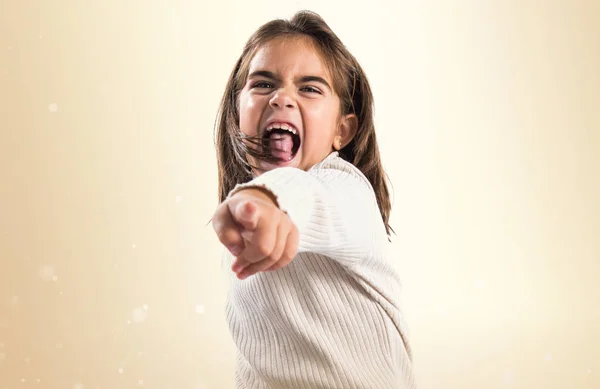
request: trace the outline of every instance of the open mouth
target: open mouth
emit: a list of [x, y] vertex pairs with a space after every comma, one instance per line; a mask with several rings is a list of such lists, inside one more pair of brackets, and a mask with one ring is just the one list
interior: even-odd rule
[[295, 157], [299, 149], [301, 142], [301, 140], [297, 130], [288, 124], [275, 123], [270, 125], [269, 125], [263, 134], [263, 139], [265, 142], [266, 150], [274, 161], [279, 162], [289, 162]]

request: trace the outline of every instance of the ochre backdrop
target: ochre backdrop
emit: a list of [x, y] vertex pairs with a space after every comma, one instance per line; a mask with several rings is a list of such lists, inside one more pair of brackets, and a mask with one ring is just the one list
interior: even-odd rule
[[295, 1], [223, 1], [214, 3], [178, 0], [43, 1], [21, 0], [0, 3], [0, 389], [233, 388], [234, 352], [223, 314], [228, 277], [220, 262], [221, 249], [208, 222], [218, 200], [213, 128], [218, 104], [228, 76], [246, 39], [263, 22], [306, 8], [319, 12], [358, 58], [370, 79], [376, 99], [376, 122], [383, 160], [393, 185], [394, 262], [404, 282], [403, 300], [420, 388], [471, 389], [600, 389], [600, 7], [597, 1]]

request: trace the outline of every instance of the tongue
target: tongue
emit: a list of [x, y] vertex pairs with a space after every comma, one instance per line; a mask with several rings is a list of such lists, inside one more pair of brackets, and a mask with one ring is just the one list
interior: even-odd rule
[[292, 157], [292, 152], [293, 144], [292, 135], [288, 133], [274, 133], [270, 135], [270, 147], [271, 153], [274, 157], [285, 161], [289, 161]]

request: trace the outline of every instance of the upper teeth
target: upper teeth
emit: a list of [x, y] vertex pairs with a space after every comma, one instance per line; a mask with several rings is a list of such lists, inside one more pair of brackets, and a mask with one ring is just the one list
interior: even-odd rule
[[297, 133], [296, 129], [295, 129], [289, 125], [284, 123], [271, 123], [266, 129], [266, 131], [270, 131], [274, 129], [281, 129], [286, 130], [296, 135]]

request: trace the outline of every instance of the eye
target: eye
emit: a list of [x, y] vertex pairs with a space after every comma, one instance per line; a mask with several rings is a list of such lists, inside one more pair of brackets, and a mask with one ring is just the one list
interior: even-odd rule
[[300, 89], [303, 91], [304, 91], [312, 93], [316, 93], [321, 94], [321, 91], [318, 89], [314, 87], [310, 86], [305, 86]]
[[252, 88], [267, 89], [275, 87], [270, 83], [264, 81], [260, 81], [256, 83], [252, 86]]

